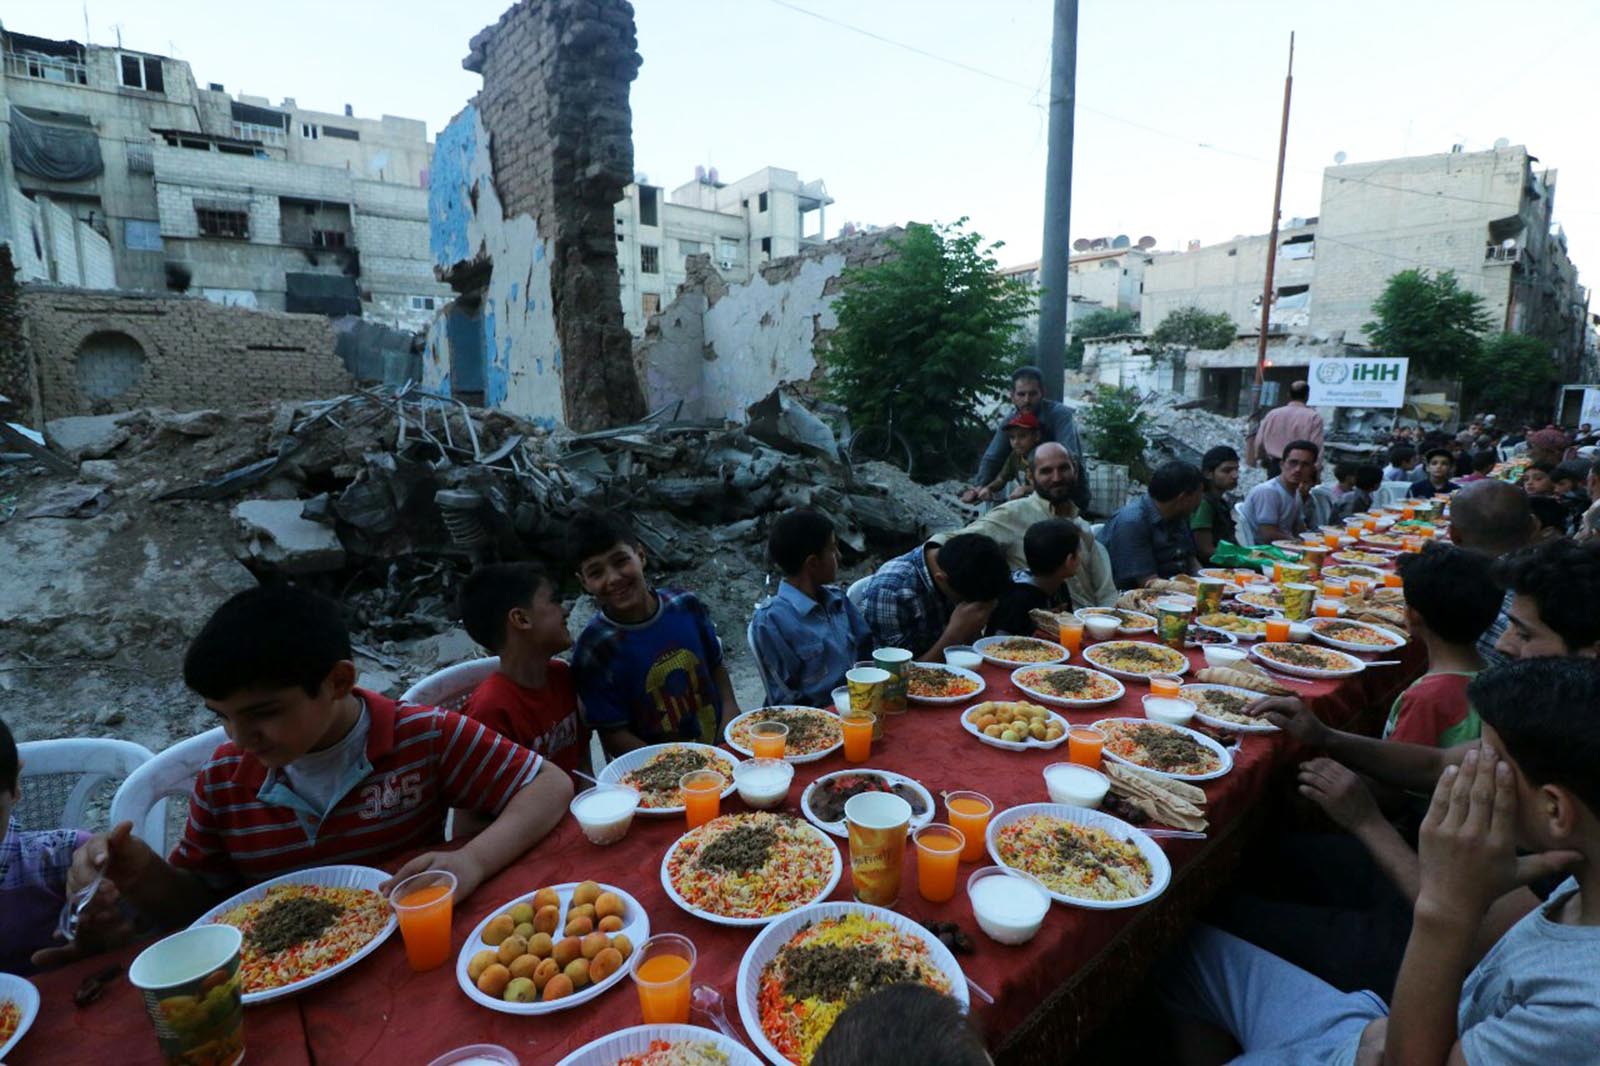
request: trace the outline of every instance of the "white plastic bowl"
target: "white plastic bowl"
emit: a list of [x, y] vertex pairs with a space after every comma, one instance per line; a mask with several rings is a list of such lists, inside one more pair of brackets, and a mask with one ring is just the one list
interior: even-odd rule
[[976, 671], [983, 663], [983, 656], [970, 646], [953, 646], [945, 649], [943, 655], [947, 665]]
[[1192, 701], [1171, 697], [1147, 695], [1141, 698], [1146, 718], [1163, 724], [1183, 726], [1188, 724], [1193, 718], [1196, 712], [1196, 704]]
[[1204, 658], [1208, 666], [1215, 668], [1234, 668], [1247, 657], [1247, 652], [1238, 648], [1221, 645], [1207, 645], [1202, 648]]
[[514, 1053], [503, 1047], [497, 1045], [477, 1044], [456, 1049], [434, 1060], [428, 1066], [518, 1066], [519, 1060]]
[[1091, 615], [1084, 619], [1085, 627], [1091, 638], [1097, 641], [1109, 640], [1114, 636], [1122, 623], [1119, 617], [1115, 616]]
[[1104, 774], [1089, 767], [1071, 763], [1052, 763], [1044, 769], [1043, 774], [1051, 802], [1065, 805], [1092, 808], [1099, 808], [1110, 786], [1109, 778]]
[[1308, 624], [1304, 622], [1291, 622], [1289, 626], [1289, 636], [1291, 642], [1302, 643], [1309, 639], [1311, 634], [1311, 630]]
[[842, 686], [832, 691], [832, 697], [835, 709], [842, 716], [847, 715], [850, 709], [849, 686]]
[[750, 807], [763, 810], [778, 807], [786, 800], [794, 774], [794, 766], [785, 760], [761, 758], [746, 760], [735, 765], [733, 777], [740, 798]]
[[633, 789], [616, 785], [605, 784], [593, 787], [577, 794], [571, 802], [570, 810], [589, 842], [602, 846], [615, 843], [623, 839], [629, 831], [640, 800], [639, 793]]
[[1035, 880], [1027, 875], [998, 866], [987, 866], [974, 871], [967, 882], [967, 893], [976, 921], [983, 932], [996, 942], [1007, 945], [1019, 945], [1032, 939], [1042, 925], [1051, 903], [1051, 898]]

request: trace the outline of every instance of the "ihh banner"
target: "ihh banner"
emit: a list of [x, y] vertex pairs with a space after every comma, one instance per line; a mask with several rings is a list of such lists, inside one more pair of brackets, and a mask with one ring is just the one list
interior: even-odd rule
[[1369, 357], [1312, 359], [1309, 374], [1310, 394], [1309, 403], [1314, 406], [1381, 408], [1397, 408], [1404, 405], [1409, 358]]

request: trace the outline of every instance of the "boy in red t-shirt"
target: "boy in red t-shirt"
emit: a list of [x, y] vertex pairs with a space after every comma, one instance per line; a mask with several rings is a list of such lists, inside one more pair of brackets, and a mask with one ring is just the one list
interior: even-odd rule
[[578, 769], [586, 757], [589, 737], [580, 715], [578, 698], [569, 665], [553, 657], [573, 644], [554, 583], [538, 567], [528, 563], [507, 563], [480, 567], [467, 578], [458, 597], [461, 616], [469, 636], [500, 658], [499, 669], [474, 690], [463, 713], [546, 757], [567, 772]]
[[1442, 748], [1476, 740], [1481, 732], [1481, 721], [1469, 705], [1465, 691], [1472, 678], [1486, 666], [1475, 643], [1497, 616], [1504, 594], [1493, 581], [1488, 558], [1446, 544], [1430, 543], [1423, 553], [1400, 556], [1397, 567], [1403, 579], [1407, 621], [1414, 639], [1423, 642], [1428, 654], [1428, 671], [1396, 698], [1383, 732], [1384, 738]]

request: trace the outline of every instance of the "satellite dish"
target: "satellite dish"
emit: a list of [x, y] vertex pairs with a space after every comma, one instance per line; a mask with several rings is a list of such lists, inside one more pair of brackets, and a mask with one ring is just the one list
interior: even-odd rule
[[1125, 249], [1130, 247], [1131, 243], [1130, 238], [1125, 234], [1118, 234], [1112, 241], [1112, 248], [1117, 249]]
[[1493, 143], [1493, 147], [1496, 149], [1502, 149], [1508, 147], [1510, 143], [1508, 139], [1504, 137], [1499, 137]]
[[1148, 250], [1154, 247], [1157, 243], [1156, 238], [1149, 235], [1141, 237], [1138, 241], [1136, 246], [1142, 250]]
[[1501, 242], [1501, 247], [1508, 249], [1516, 247], [1517, 243], [1515, 237], [1508, 237]]
[[1080, 238], [1072, 243], [1073, 250], [1080, 252], [1086, 252], [1090, 250], [1092, 246], [1092, 242], [1088, 239], [1084, 238]]
[[1348, 157], [1346, 151], [1340, 150], [1334, 154], [1334, 162], [1339, 165], [1343, 165]]
[[1091, 243], [1091, 250], [1105, 250], [1108, 246], [1108, 241], [1104, 238], [1096, 238]]

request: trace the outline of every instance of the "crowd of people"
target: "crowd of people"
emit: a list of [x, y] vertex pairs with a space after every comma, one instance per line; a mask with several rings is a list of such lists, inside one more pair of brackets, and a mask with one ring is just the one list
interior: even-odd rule
[[[1267, 879], [1194, 933], [1162, 973], [1160, 994], [1176, 1022], [1184, 1061], [1473, 1063], [1596, 1061], [1600, 1021], [1600, 735], [1586, 715], [1600, 696], [1600, 540], [1594, 537], [1600, 466], [1564, 433], [1529, 429], [1513, 455], [1489, 424], [1475, 424], [1451, 441], [1396, 442], [1387, 466], [1338, 463], [1323, 481], [1321, 425], [1298, 384], [1244, 450], [1271, 475], [1236, 504], [1241, 455], [1229, 446], [1155, 468], [1146, 489], [1097, 528], [1086, 519], [1082, 448], [1070, 408], [1043, 400], [1040, 373], [1025, 367], [968, 497], [997, 503], [965, 527], [936, 535], [880, 566], [852, 596], [838, 588], [838, 533], [819, 511], [792, 509], [771, 521], [768, 549], [782, 582], [748, 627], [769, 703], [828, 706], [847, 669], [879, 647], [903, 647], [925, 662], [987, 633], [1032, 634], [1031, 610], [1113, 605], [1121, 591], [1197, 570], [1225, 545], [1264, 545], [1367, 509], [1383, 481], [1408, 480], [1414, 496], [1450, 495], [1449, 540], [1400, 559], [1407, 624], [1427, 655], [1427, 671], [1396, 698], [1379, 738], [1332, 730], [1296, 698], [1266, 699], [1254, 709], [1308, 750], [1297, 784], [1339, 831], [1279, 840]], [[646, 550], [621, 515], [594, 511], [574, 519], [566, 536], [573, 574], [599, 610], [574, 640], [556, 577], [527, 562], [485, 565], [463, 582], [458, 607], [465, 630], [499, 661], [460, 713], [402, 704], [361, 686], [337, 605], [296, 587], [253, 588], [222, 603], [188, 648], [182, 675], [228, 734], [198, 775], [184, 835], [170, 855], [158, 855], [123, 823], [104, 833], [24, 831], [9, 817], [22, 789], [17, 745], [0, 722], [0, 970], [26, 972], [106, 948], [141, 931], [183, 924], [249, 882], [328, 862], [376, 863], [424, 848], [394, 875], [449, 869], [463, 898], [541, 840], [564, 816], [595, 733], [609, 756], [672, 739], [715, 741], [740, 710], [715, 624], [695, 592], [652, 584]], [[940, 1035], [940, 1061], [981, 1062], [982, 1046], [945, 1007], [905, 990], [872, 997], [842, 1019], [817, 1061], [887, 1062]], [[52, 941], [53, 917], [63, 898], [104, 875], [72, 943]], [[928, 1019], [891, 1048], [882, 1038], [894, 1029], [847, 1020], [874, 1012]], [[1539, 501], [1557, 501], [1563, 521], [1547, 523]], [[441, 847], [452, 809], [460, 846]]]

